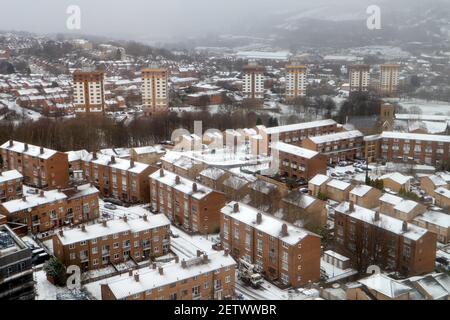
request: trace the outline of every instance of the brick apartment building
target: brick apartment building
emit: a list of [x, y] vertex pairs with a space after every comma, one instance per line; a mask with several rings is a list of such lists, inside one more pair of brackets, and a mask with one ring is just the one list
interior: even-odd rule
[[319, 236], [306, 230], [292, 225], [267, 214], [259, 212], [256, 208], [237, 202], [231, 202], [222, 208], [221, 223], [221, 237], [224, 248], [229, 250], [233, 257], [245, 260], [256, 265], [263, 275], [272, 281], [277, 281], [283, 285], [297, 287], [319, 280], [320, 276], [320, 261], [321, 241]]
[[[315, 151], [296, 146], [282, 142], [278, 142], [271, 145], [271, 149], [278, 150], [278, 154], [279, 174], [283, 176], [295, 179], [303, 178], [306, 182], [317, 174], [326, 174], [327, 168], [327, 158], [323, 155]], [[275, 154], [277, 152], [272, 151], [271, 154]]]
[[215, 191], [205, 186], [188, 179], [179, 176], [172, 172], [162, 169], [150, 175], [150, 184], [151, 204], [153, 209], [166, 215], [172, 223], [179, 225], [184, 229], [190, 232], [199, 233], [214, 233], [219, 231], [220, 225], [220, 209], [225, 205], [225, 196], [222, 192]]
[[374, 264], [387, 271], [397, 271], [408, 276], [417, 275], [434, 271], [436, 252], [436, 234], [420, 227], [375, 211], [355, 205], [351, 202], [344, 202], [335, 208], [335, 232], [336, 244], [338, 252], [352, 257], [353, 264], [360, 270], [365, 270], [370, 265]]
[[78, 115], [82, 115], [103, 114], [105, 106], [104, 71], [84, 71], [78, 70], [73, 73], [73, 101], [75, 113]]
[[339, 131], [337, 122], [328, 118], [327, 120], [321, 120], [309, 122], [267, 128], [262, 125], [256, 127], [258, 133], [261, 137], [262, 148], [260, 150], [262, 154], [268, 154], [271, 143], [276, 142], [274, 136], [278, 134], [278, 141], [300, 146], [301, 146], [302, 141], [308, 137], [334, 133]]
[[317, 230], [318, 228], [326, 226], [327, 220], [327, 210], [325, 206], [325, 202], [297, 190], [291, 192], [281, 200], [281, 206], [283, 210], [283, 219], [292, 223], [296, 221], [301, 220], [303, 224], [301, 225], [305, 228], [312, 231]]
[[10, 170], [8, 171], [0, 171], [0, 201], [3, 202], [11, 200], [22, 197], [23, 183], [22, 185], [23, 177], [21, 173], [16, 170]]
[[450, 136], [396, 132], [384, 131], [369, 143], [375, 144], [376, 152], [375, 159], [392, 162], [399, 162], [407, 164], [422, 164], [431, 165], [437, 167], [448, 162], [450, 154]]
[[69, 188], [47, 191], [39, 190], [32, 194], [28, 193], [20, 199], [11, 200], [0, 204], [0, 213], [7, 216], [8, 221], [27, 225], [30, 232], [35, 233], [45, 232], [64, 225], [85, 223], [99, 217], [98, 190], [90, 185], [87, 184]]
[[307, 66], [299, 65], [295, 63], [290, 63], [292, 64], [286, 66], [286, 85], [285, 98], [287, 102], [291, 102], [297, 98], [306, 96], [307, 78]]
[[364, 136], [360, 131], [356, 130], [351, 131], [345, 131], [329, 134], [309, 137], [302, 141], [302, 146], [305, 148], [316, 151], [326, 156], [328, 163], [336, 163], [340, 161], [359, 159], [363, 157], [364, 143]]
[[66, 266], [73, 265], [79, 266], [83, 271], [101, 268], [111, 264], [116, 264], [131, 260], [138, 262], [163, 255], [169, 252], [170, 246], [170, 222], [163, 214], [146, 216], [145, 214], [141, 219], [128, 219], [125, 215], [123, 219], [105, 220], [100, 223], [85, 225], [75, 228], [60, 230], [53, 238], [53, 248], [55, 256]]
[[149, 68], [144, 69], [141, 71], [142, 79], [142, 85], [141, 89], [144, 112], [146, 115], [150, 115], [165, 112], [167, 111], [169, 106], [168, 101], [169, 94], [168, 87], [168, 70], [164, 68], [154, 66]]
[[434, 191], [440, 187], [442, 187], [446, 189], [450, 189], [450, 174], [444, 172], [440, 172], [432, 175], [420, 177], [420, 188], [425, 191], [427, 195], [432, 196], [434, 196]]
[[247, 65], [243, 67], [243, 87], [242, 91], [245, 99], [258, 100], [262, 101], [264, 97], [264, 77], [265, 67], [261, 66], [254, 62], [252, 62]]
[[355, 65], [349, 66], [349, 74], [350, 92], [364, 92], [368, 91], [369, 86], [370, 82], [370, 65], [359, 64]]
[[69, 170], [68, 155], [62, 152], [11, 140], [0, 146], [4, 170], [18, 170], [23, 176], [23, 183], [34, 187], [43, 188], [50, 188], [65, 187], [69, 181]]
[[104, 197], [112, 197], [120, 200], [126, 203], [145, 203], [149, 202], [149, 183], [148, 176], [157, 169], [143, 163], [117, 158], [114, 156], [107, 156], [95, 152], [83, 160], [83, 171], [86, 180], [93, 183]]
[[398, 91], [399, 79], [400, 65], [396, 64], [384, 64], [380, 66], [381, 71], [380, 74], [380, 91], [383, 95], [388, 97], [392, 97], [396, 96]]
[[102, 300], [213, 300], [220, 300], [226, 298], [230, 298], [234, 296], [235, 285], [236, 263], [226, 252], [216, 252], [209, 254], [198, 252], [196, 257], [186, 260], [179, 261], [177, 257], [174, 262], [157, 267], [154, 263], [151, 268], [141, 269], [135, 272], [130, 271], [128, 276], [119, 276], [108, 279], [105, 284], [101, 284], [101, 292]]
[[33, 274], [32, 255], [31, 249], [27, 246], [25, 242], [21, 239], [6, 225], [0, 225], [0, 300], [34, 300], [35, 295]]

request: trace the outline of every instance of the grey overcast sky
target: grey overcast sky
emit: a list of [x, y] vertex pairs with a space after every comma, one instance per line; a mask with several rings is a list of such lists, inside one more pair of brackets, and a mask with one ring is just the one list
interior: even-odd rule
[[232, 30], [239, 30], [239, 26], [244, 25], [249, 21], [263, 17], [271, 16], [275, 13], [282, 13], [295, 15], [311, 9], [332, 6], [333, 10], [341, 12], [347, 9], [364, 13], [367, 5], [381, 3], [388, 0], [119, 0], [0, 0], [0, 30], [21, 30], [42, 33], [68, 32], [66, 25], [67, 17], [66, 10], [69, 5], [78, 5], [81, 10], [81, 29], [79, 33], [120, 37], [118, 38], [134, 37], [162, 38], [174, 36], [178, 37], [191, 35], [196, 36], [211, 33], [226, 33]]

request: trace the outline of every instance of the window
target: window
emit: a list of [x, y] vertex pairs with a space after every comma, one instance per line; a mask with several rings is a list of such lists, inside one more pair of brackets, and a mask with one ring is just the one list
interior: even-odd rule
[[231, 281], [231, 276], [226, 276], [225, 279], [225, 283], [230, 283]]

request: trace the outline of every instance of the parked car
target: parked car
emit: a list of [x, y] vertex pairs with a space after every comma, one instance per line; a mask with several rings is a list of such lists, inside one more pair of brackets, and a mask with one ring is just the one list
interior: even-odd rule
[[110, 203], [106, 203], [105, 202], [104, 207], [111, 210], [115, 210], [117, 209], [116, 205]]

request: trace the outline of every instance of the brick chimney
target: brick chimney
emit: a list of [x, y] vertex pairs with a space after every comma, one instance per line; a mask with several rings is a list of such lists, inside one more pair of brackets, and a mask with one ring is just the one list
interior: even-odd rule
[[202, 251], [198, 250], [197, 251], [196, 255], [197, 253], [197, 257], [200, 257], [202, 253]]
[[143, 220], [145, 221], [149, 221], [148, 220], [147, 214], [144, 214], [143, 216]]
[[59, 229], [59, 236], [63, 237], [64, 235], [62, 228], [60, 231]]
[[182, 268], [187, 268], [187, 264], [185, 259], [182, 259], [181, 264]]
[[207, 263], [208, 261], [208, 256], [205, 252], [202, 257], [202, 261], [203, 263]]
[[282, 226], [281, 231], [281, 235], [284, 237], [288, 236], [288, 227], [286, 223], [283, 223]]
[[178, 184], [176, 185], [180, 184], [180, 177], [177, 175], [175, 178], [175, 184]]
[[41, 145], [40, 150], [40, 154], [44, 154], [44, 149]]
[[24, 151], [28, 151], [28, 143], [25, 143], [24, 146]]
[[102, 223], [103, 226], [106, 227], [107, 227], [107, 220], [103, 220]]
[[40, 190], [40, 194], [39, 195], [40, 197], [44, 197], [44, 191], [42, 190]]
[[115, 156], [111, 156], [111, 164], [115, 164], [116, 160], [115, 162]]
[[236, 202], [233, 206], [233, 212], [239, 212], [239, 203]]
[[408, 230], [408, 224], [405, 220], [402, 224], [402, 230], [403, 232], [407, 232]]
[[92, 153], [93, 159], [96, 160], [98, 159], [97, 155], [97, 151], [95, 149]]
[[135, 273], [134, 276], [135, 281], [138, 282], [139, 282], [139, 274], [137, 273]]
[[133, 271], [131, 268], [128, 273], [130, 277], [133, 276]]
[[197, 184], [195, 182], [192, 184], [192, 188], [193, 192], [197, 192], [198, 188], [197, 189]]
[[9, 140], [9, 147], [13, 147], [14, 143], [13, 140]]
[[26, 202], [27, 200], [26, 196], [23, 196], [22, 199], [23, 202]]
[[229, 254], [229, 249], [224, 249], [224, 256], [228, 256]]
[[128, 222], [128, 219], [126, 215], [124, 215], [123, 218], [124, 222]]
[[354, 202], [352, 201], [350, 201], [349, 204], [349, 212], [354, 212], [355, 210], [354, 206]]
[[177, 255], [175, 258], [175, 263], [179, 263], [179, 258]]
[[158, 271], [160, 275], [163, 275], [164, 274], [163, 267], [159, 266], [161, 267], [158, 267]]
[[375, 211], [374, 217], [374, 221], [379, 221], [380, 219], [380, 213], [377, 211]]
[[164, 177], [164, 169], [161, 168], [160, 171], [160, 177]]
[[135, 164], [133, 159], [130, 159], [130, 168], [132, 168], [136, 165]]
[[152, 266], [151, 264], [152, 269], [156, 269], [156, 263], [152, 263]]
[[261, 224], [262, 222], [262, 214], [259, 212], [258, 211], [256, 218], [256, 222], [257, 224]]
[[86, 232], [86, 230], [85, 225], [81, 225], [81, 231]]

